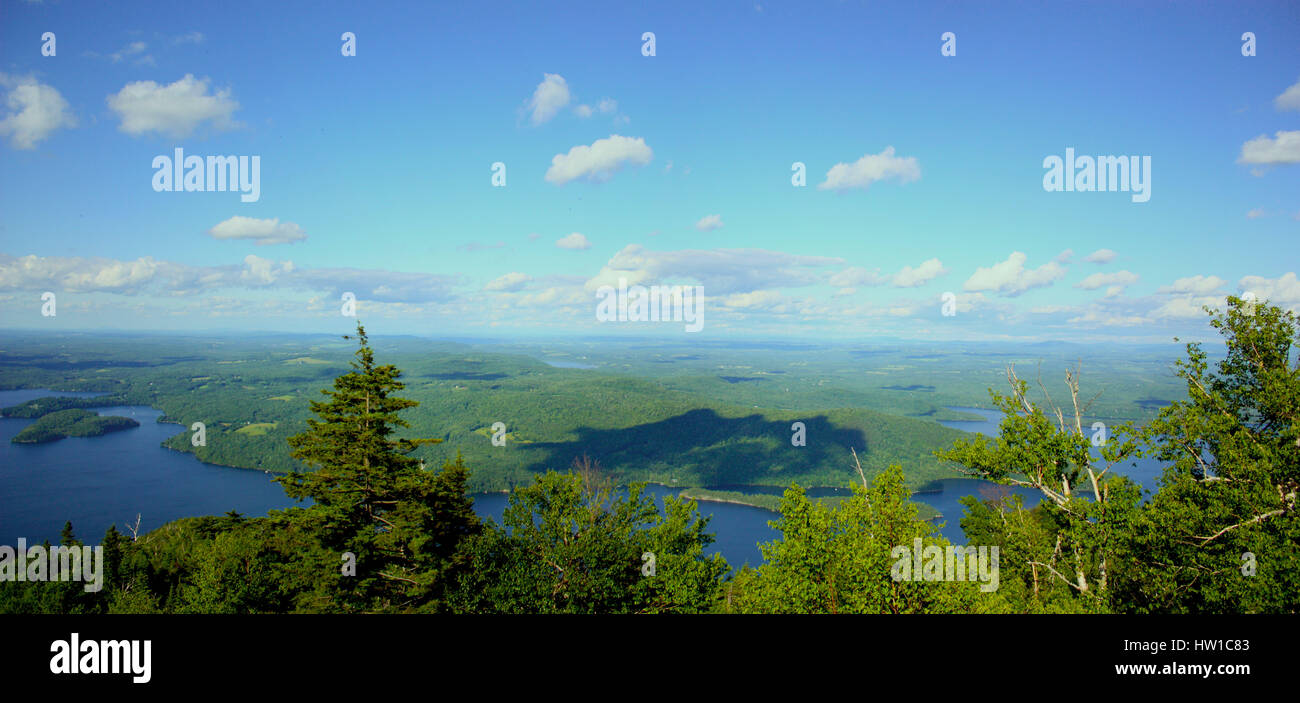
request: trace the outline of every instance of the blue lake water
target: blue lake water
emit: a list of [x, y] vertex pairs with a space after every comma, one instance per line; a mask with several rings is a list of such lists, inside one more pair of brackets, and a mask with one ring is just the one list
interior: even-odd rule
[[[56, 540], [65, 520], [72, 520], [77, 535], [93, 544], [111, 524], [122, 530], [139, 516], [142, 533], [180, 517], [223, 514], [232, 509], [253, 517], [294, 505], [271, 476], [262, 472], [204, 464], [189, 454], [162, 448], [161, 441], [185, 429], [178, 425], [155, 422], [162, 412], [143, 406], [96, 408], [100, 414], [133, 417], [141, 426], [96, 437], [72, 438], [36, 445], [10, 443], [11, 438], [34, 419], [0, 418], [0, 544], [14, 544], [19, 536], [31, 541]], [[725, 503], [699, 502], [700, 512], [710, 517], [709, 529], [717, 540], [705, 551], [723, 554], [733, 567], [762, 563], [758, 543], [774, 540], [780, 535], [767, 524], [778, 516], [761, 508]], [[1024, 495], [1027, 507], [1037, 504], [1040, 495], [1027, 489], [1002, 487], [979, 479], [954, 478], [941, 481], [941, 490], [915, 495], [915, 499], [937, 508], [943, 515], [941, 532], [953, 543], [965, 543], [959, 524], [963, 509], [958, 500], [967, 495], [990, 497], [1010, 491]], [[505, 493], [474, 494], [476, 513], [500, 521], [507, 499]], [[997, 433], [998, 412], [972, 408], [957, 408], [985, 416], [983, 421], [942, 423], [948, 426], [988, 434]], [[0, 392], [0, 408], [44, 396], [91, 396], [96, 394], [21, 390]], [[1122, 472], [1151, 488], [1158, 469], [1152, 461]], [[679, 489], [651, 484], [647, 490], [659, 500], [678, 493]], [[814, 488], [808, 494], [818, 496], [848, 493], [846, 488]], [[782, 489], [719, 486], [733, 489], [780, 494]]]
[[[100, 414], [132, 417], [141, 426], [96, 437], [73, 437], [42, 444], [13, 444], [10, 439], [34, 419], [0, 418], [0, 544], [14, 544], [16, 539], [56, 541], [65, 521], [72, 520], [76, 535], [89, 543], [96, 543], [111, 524], [121, 531], [139, 515], [141, 533], [181, 517], [223, 514], [233, 509], [250, 516], [264, 515], [268, 510], [288, 507], [294, 503], [266, 473], [204, 464], [190, 455], [161, 447], [161, 441], [184, 430], [182, 426], [155, 422], [162, 412], [142, 405], [93, 409]], [[0, 408], [44, 396], [92, 396], [97, 394], [54, 393], [36, 390], [0, 391]]]

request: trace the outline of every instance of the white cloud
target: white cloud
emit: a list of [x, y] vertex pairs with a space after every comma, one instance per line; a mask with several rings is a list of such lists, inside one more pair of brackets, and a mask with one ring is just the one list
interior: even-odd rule
[[1061, 264], [1068, 264], [1072, 259], [1074, 255], [1074, 250], [1067, 248], [1055, 257], [1054, 261]]
[[501, 276], [489, 282], [484, 286], [484, 290], [491, 291], [514, 292], [523, 288], [531, 279], [531, 277], [521, 272], [512, 272]]
[[232, 127], [231, 115], [240, 105], [230, 98], [230, 89], [208, 94], [208, 79], [199, 80], [187, 73], [183, 78], [169, 85], [163, 86], [153, 81], [140, 81], [127, 84], [116, 94], [108, 96], [107, 104], [122, 120], [119, 130], [137, 136], [151, 131], [177, 138], [189, 136], [199, 124], [207, 121], [220, 130]]
[[1151, 316], [1156, 318], [1181, 320], [1194, 319], [1204, 319], [1206, 315], [1203, 306], [1221, 307], [1224, 302], [1224, 296], [1205, 296], [1183, 295], [1168, 300], [1151, 312]]
[[1070, 324], [1104, 326], [1122, 326], [1127, 327], [1144, 325], [1152, 322], [1149, 318], [1138, 315], [1131, 315], [1118, 312], [1090, 309], [1084, 314], [1067, 320]]
[[289, 261], [280, 262], [252, 255], [245, 257], [242, 265], [194, 266], [143, 257], [130, 262], [103, 258], [25, 256], [21, 258], [0, 254], [0, 290], [95, 292], [134, 295], [158, 292], [172, 296], [183, 296], [221, 289], [292, 289], [322, 291], [335, 300], [345, 291], [353, 291], [360, 299], [379, 302], [426, 302], [452, 300], [451, 286], [459, 279], [452, 276], [370, 269], [333, 268], [301, 269]]
[[1243, 277], [1238, 283], [1239, 290], [1244, 291], [1253, 292], [1259, 301], [1266, 301], [1283, 308], [1294, 310], [1300, 307], [1300, 283], [1295, 272], [1289, 272], [1276, 279], [1270, 279], [1258, 276], [1250, 275]]
[[1083, 259], [1087, 262], [1098, 264], [1105, 264], [1110, 262], [1116, 258], [1117, 254], [1112, 250], [1103, 248], [1095, 251]]
[[653, 156], [652, 151], [646, 144], [643, 138], [631, 138], [613, 134], [608, 138], [596, 140], [591, 146], [581, 145], [575, 146], [566, 154], [558, 154], [553, 157], [552, 165], [545, 174], [545, 181], [561, 185], [579, 178], [598, 182], [608, 180], [625, 162], [637, 165], [644, 165], [650, 162]]
[[760, 310], [779, 313], [787, 312], [791, 300], [786, 296], [776, 291], [770, 290], [760, 290], [744, 293], [733, 294], [723, 297], [720, 302], [726, 307], [736, 309], [747, 309], [755, 311]]
[[936, 258], [932, 258], [914, 267], [904, 265], [897, 273], [890, 275], [882, 275], [878, 269], [872, 270], [856, 266], [847, 268], [830, 276], [827, 282], [832, 286], [843, 289], [837, 295], [846, 295], [855, 292], [854, 288], [862, 286], [873, 287], [889, 283], [898, 288], [909, 288], [921, 286], [938, 277], [945, 275], [950, 271]]
[[923, 262], [914, 269], [910, 266], [905, 266], [891, 278], [894, 286], [903, 288], [920, 286], [936, 278], [948, 273], [948, 269], [944, 268], [940, 260], [936, 258], [932, 258]]
[[1264, 210], [1256, 208], [1249, 211], [1245, 216], [1249, 219], [1255, 219], [1263, 216], [1266, 214]]
[[13, 147], [19, 149], [32, 149], [56, 129], [75, 127], [77, 123], [66, 101], [57, 89], [39, 82], [33, 77], [17, 78], [0, 73], [0, 85], [10, 89], [6, 98], [7, 115], [0, 122], [0, 135], [7, 135]]
[[193, 31], [186, 34], [175, 37], [172, 41], [173, 44], [200, 44], [205, 40], [205, 36], [200, 31]]
[[[137, 41], [130, 43], [121, 49], [109, 55], [109, 57], [115, 64], [127, 58], [143, 53], [147, 48], [146, 42]], [[152, 65], [154, 62], [152, 57], [146, 55], [136, 62], [140, 63]]]
[[695, 228], [700, 231], [707, 232], [722, 228], [724, 224], [719, 214], [713, 214], [705, 216], [695, 223]]
[[270, 285], [283, 275], [293, 273], [294, 265], [291, 260], [279, 263], [273, 260], [249, 254], [244, 258], [245, 268], [240, 274], [241, 280], [251, 285], [259, 286]]
[[973, 292], [988, 291], [1007, 296], [1017, 296], [1030, 289], [1048, 286], [1065, 275], [1065, 267], [1053, 261], [1034, 269], [1027, 269], [1023, 266], [1028, 257], [1023, 252], [1012, 252], [1007, 260], [986, 268], [981, 267], [964, 283], [964, 290]]
[[1127, 270], [1110, 273], [1092, 273], [1074, 286], [1086, 290], [1095, 290], [1102, 287], [1109, 287], [1107, 295], [1112, 296], [1116, 295], [1128, 286], [1139, 280], [1139, 276]]
[[556, 240], [556, 246], [563, 249], [584, 250], [590, 248], [591, 244], [583, 234], [575, 232]]
[[1171, 285], [1162, 287], [1156, 292], [1161, 293], [1188, 294], [1204, 296], [1213, 294], [1226, 284], [1226, 280], [1213, 276], [1197, 275], [1178, 279]]
[[838, 163], [827, 172], [825, 181], [817, 187], [822, 190], [831, 190], [842, 191], [852, 189], [866, 189], [874, 182], [894, 178], [904, 183], [920, 179], [920, 169], [915, 157], [894, 157], [894, 147], [889, 146], [878, 155], [867, 154], [852, 164]]
[[1281, 164], [1300, 163], [1300, 130], [1294, 131], [1276, 131], [1274, 140], [1262, 135], [1243, 144], [1240, 157], [1237, 163], [1250, 164]]
[[534, 125], [539, 125], [552, 119], [570, 100], [570, 90], [565, 80], [561, 75], [545, 73], [543, 80], [537, 87], [527, 105], [531, 113], [531, 120]]
[[887, 282], [890, 278], [880, 275], [879, 270], [870, 271], [865, 268], [853, 266], [831, 275], [827, 282], [832, 286], [844, 289], [840, 292], [846, 294], [853, 291], [847, 290], [861, 286], [878, 286]]
[[825, 281], [824, 267], [844, 264], [840, 258], [804, 256], [759, 249], [735, 249], [652, 251], [632, 243], [620, 251], [585, 285], [591, 292], [603, 285], [618, 285], [619, 278], [625, 278], [630, 285], [652, 282], [670, 284], [691, 283], [704, 285], [707, 294], [718, 295], [814, 285]]
[[[574, 109], [575, 113], [584, 118], [589, 118], [598, 111], [603, 114], [611, 113], [617, 111], [617, 101], [610, 98], [602, 98], [594, 109], [591, 105], [583, 104], [577, 105]], [[622, 121], [625, 123], [626, 119]]]
[[258, 245], [289, 243], [305, 240], [307, 236], [300, 226], [290, 222], [280, 223], [279, 218], [261, 219], [239, 216], [233, 216], [210, 229], [207, 234], [216, 239], [244, 239], [253, 240]]
[[1275, 106], [1277, 110], [1296, 110], [1300, 111], [1300, 79], [1297, 82], [1289, 87], [1280, 95], [1275, 98]]

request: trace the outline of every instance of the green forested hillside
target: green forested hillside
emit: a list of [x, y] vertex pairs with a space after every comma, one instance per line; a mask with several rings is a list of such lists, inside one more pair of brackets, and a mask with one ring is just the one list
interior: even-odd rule
[[[459, 452], [480, 468], [471, 479], [474, 490], [505, 490], [549, 469], [563, 469], [584, 452], [599, 459], [620, 481], [646, 480], [684, 487], [728, 484], [842, 486], [855, 479], [848, 450], [855, 448], [870, 474], [894, 462], [903, 465], [911, 487], [955, 474], [932, 455], [963, 435], [934, 421], [964, 417], [953, 405], [988, 406], [988, 388], [1001, 384], [1007, 360], [1032, 361], [1035, 350], [981, 346], [844, 348], [707, 344], [692, 346], [587, 342], [477, 345], [395, 337], [376, 340], [375, 349], [403, 369], [404, 394], [421, 404], [408, 414], [408, 437], [439, 437], [443, 443], [422, 448], [416, 456], [436, 467]], [[244, 338], [172, 335], [101, 336], [28, 334], [8, 339], [0, 353], [0, 387], [92, 391], [109, 394], [97, 399], [41, 399], [4, 411], [10, 416], [33, 417], [51, 409], [147, 404], [164, 411], [163, 421], [181, 425], [166, 445], [210, 463], [281, 472], [294, 469], [284, 440], [305, 428], [311, 402], [347, 367], [351, 347], [338, 337], [269, 335]], [[1085, 376], [1105, 391], [1098, 403], [1116, 416], [1143, 415], [1142, 394], [1177, 398], [1157, 356], [1136, 350], [1126, 359], [1111, 351], [1089, 351]], [[193, 447], [188, 429], [196, 421], [206, 425], [207, 446]], [[807, 446], [791, 446], [792, 422], [806, 425]], [[1044, 349], [1049, 364], [1060, 364], [1077, 350]], [[505, 424], [505, 446], [492, 445], [493, 426]], [[588, 367], [558, 369], [538, 359]]]
[[[855, 407], [800, 411], [741, 406], [669, 387], [662, 381], [597, 370], [555, 368], [526, 356], [487, 353], [417, 340], [396, 340], [380, 346], [404, 368], [405, 395], [421, 403], [407, 415], [411, 426], [403, 436], [441, 438], [443, 443], [423, 448], [415, 456], [436, 466], [460, 453], [481, 468], [471, 479], [474, 490], [504, 490], [549, 469], [564, 469], [582, 452], [597, 458], [620, 481], [646, 480], [681, 486], [727, 484], [842, 486], [852, 479], [850, 448], [857, 450], [867, 471], [876, 472], [892, 462], [904, 463], [913, 486], [950, 474], [931, 454], [962, 434], [930, 422]], [[0, 356], [0, 378], [10, 387], [49, 387], [61, 390], [99, 390], [112, 394], [98, 399], [39, 399], [6, 411], [13, 416], [32, 416], [47, 408], [143, 404], [163, 410], [163, 420], [185, 428], [165, 444], [214, 464], [285, 472], [294, 468], [285, 440], [304, 429], [310, 402], [346, 368], [347, 347], [332, 339], [216, 345], [190, 344], [191, 354], [168, 353], [173, 342], [164, 338], [118, 346], [110, 342], [81, 349], [64, 343], [52, 358], [33, 363], [40, 353]], [[196, 421], [206, 426], [206, 446], [193, 447], [188, 429]], [[807, 446], [791, 446], [792, 422], [806, 425]], [[493, 445], [493, 424], [505, 423], [504, 446]], [[151, 366], [134, 361], [148, 356]]]

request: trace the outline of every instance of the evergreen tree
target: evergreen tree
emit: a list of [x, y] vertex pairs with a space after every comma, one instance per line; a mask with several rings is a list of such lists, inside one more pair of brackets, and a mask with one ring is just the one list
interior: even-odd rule
[[[321, 391], [328, 399], [311, 403], [316, 419], [308, 419], [308, 430], [289, 439], [294, 457], [315, 471], [294, 472], [277, 479], [291, 498], [314, 500], [314, 505], [294, 518], [305, 522], [337, 560], [322, 577], [338, 583], [340, 608], [366, 610], [408, 610], [435, 607], [460, 540], [480, 529], [466, 490], [468, 471], [459, 458], [435, 473], [424, 470], [422, 463], [409, 454], [420, 446], [442, 440], [394, 438], [395, 431], [409, 426], [397, 413], [418, 404], [395, 394], [405, 386], [395, 365], [377, 365], [363, 326], [358, 322], [356, 338], [359, 346], [350, 372], [336, 378], [332, 390]], [[355, 555], [356, 575], [338, 577], [347, 554]]]

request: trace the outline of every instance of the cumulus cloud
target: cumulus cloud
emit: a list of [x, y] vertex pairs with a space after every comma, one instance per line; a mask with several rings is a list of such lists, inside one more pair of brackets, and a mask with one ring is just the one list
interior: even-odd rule
[[292, 273], [295, 267], [292, 261], [280, 262], [250, 254], [244, 258], [245, 268], [240, 273], [240, 277], [243, 282], [256, 286], [261, 286], [273, 284], [283, 275]]
[[186, 74], [182, 79], [165, 86], [152, 81], [140, 81], [127, 84], [118, 93], [108, 96], [107, 105], [121, 118], [120, 131], [135, 136], [151, 131], [175, 138], [188, 137], [201, 123], [208, 122], [218, 129], [226, 129], [235, 126], [230, 117], [239, 106], [231, 97], [229, 88], [209, 95], [209, 81], [196, 79], [192, 74]]
[[563, 249], [584, 250], [590, 248], [591, 244], [583, 234], [575, 232], [561, 238], [556, 241], [556, 246]]
[[1112, 250], [1104, 248], [1094, 251], [1083, 259], [1087, 262], [1098, 264], [1105, 264], [1110, 262], [1116, 258], [1117, 254]]
[[484, 286], [484, 290], [489, 291], [514, 292], [522, 289], [531, 280], [531, 277], [521, 272], [512, 272], [501, 276], [489, 282]]
[[707, 232], [719, 229], [724, 226], [721, 216], [718, 213], [705, 216], [695, 223], [695, 228], [700, 231]]
[[1228, 282], [1216, 276], [1196, 275], [1175, 280], [1173, 284], [1158, 288], [1157, 293], [1166, 297], [1149, 314], [1154, 318], [1168, 320], [1196, 320], [1205, 318], [1204, 306], [1223, 308], [1225, 297], [1221, 290]]
[[896, 157], [894, 148], [890, 145], [879, 154], [866, 154], [854, 163], [838, 163], [827, 172], [825, 181], [817, 187], [822, 190], [843, 191], [853, 189], [866, 189], [874, 182], [890, 179], [896, 179], [903, 183], [914, 181], [920, 178], [919, 164], [914, 157]]
[[570, 90], [564, 78], [557, 74], [546, 73], [543, 80], [537, 87], [527, 104], [527, 108], [531, 111], [531, 120], [534, 125], [540, 125], [552, 119], [570, 100]]
[[839, 292], [844, 294], [851, 293], [853, 288], [864, 286], [878, 286], [888, 282], [889, 278], [880, 274], [879, 270], [870, 271], [863, 267], [854, 266], [849, 267], [830, 276], [828, 282], [831, 286], [843, 289]]
[[1275, 106], [1277, 110], [1295, 110], [1300, 111], [1300, 79], [1297, 82], [1289, 87], [1280, 95], [1275, 98]]
[[652, 251], [633, 243], [617, 253], [585, 286], [593, 291], [603, 285], [618, 285], [620, 277], [626, 279], [629, 285], [658, 282], [669, 284], [689, 282], [704, 285], [708, 295], [722, 295], [760, 290], [806, 286], [821, 283], [825, 278], [823, 268], [843, 264], [843, 259], [796, 255], [760, 249], [736, 249]]
[[1068, 264], [1072, 259], [1074, 255], [1074, 250], [1067, 248], [1055, 257], [1054, 261], [1060, 264]]
[[1277, 131], [1274, 138], [1262, 135], [1243, 144], [1238, 163], [1249, 164], [1285, 164], [1300, 163], [1300, 130], [1294, 131]]
[[1198, 275], [1177, 279], [1171, 286], [1162, 286], [1157, 293], [1190, 294], [1204, 296], [1213, 294], [1226, 284], [1226, 280], [1213, 276]]
[[649, 163], [653, 157], [653, 153], [642, 138], [633, 138], [615, 135], [597, 140], [590, 146], [582, 145], [575, 146], [566, 154], [558, 154], [553, 157], [552, 164], [545, 174], [545, 181], [559, 185], [581, 178], [596, 182], [607, 181], [626, 163], [640, 166]]
[[454, 298], [451, 289], [458, 279], [452, 276], [371, 269], [335, 268], [302, 269], [289, 262], [248, 255], [240, 265], [194, 266], [144, 257], [131, 261], [102, 258], [25, 256], [21, 258], [0, 254], [0, 290], [95, 292], [131, 295], [158, 293], [173, 296], [185, 296], [221, 289], [293, 289], [323, 292], [336, 299], [344, 291], [354, 292], [359, 298], [379, 302], [408, 303], [442, 301]]
[[1110, 298], [1120, 295], [1130, 285], [1139, 280], [1139, 276], [1129, 271], [1125, 270], [1111, 273], [1095, 273], [1088, 276], [1074, 287], [1086, 290], [1095, 290], [1106, 286], [1106, 297]]
[[1119, 326], [1128, 327], [1145, 325], [1150, 323], [1150, 318], [1141, 315], [1127, 314], [1122, 312], [1102, 310], [1094, 308], [1087, 311], [1082, 315], [1067, 320], [1070, 324], [1098, 326]]
[[997, 263], [990, 267], [980, 267], [965, 283], [963, 289], [970, 292], [988, 291], [1011, 297], [1017, 296], [1030, 289], [1048, 286], [1065, 276], [1065, 267], [1053, 261], [1034, 269], [1026, 269], [1024, 265], [1027, 257], [1023, 252], [1012, 252], [1007, 260]]
[[185, 266], [156, 261], [151, 257], [143, 257], [130, 261], [103, 258], [61, 257], [40, 257], [33, 255], [17, 257], [0, 254], [0, 290], [36, 290], [67, 291], [76, 293], [91, 292], [104, 292], [130, 294], [138, 293], [145, 285], [166, 280], [171, 288], [184, 287], [186, 281], [193, 279], [186, 275]]
[[209, 229], [207, 234], [216, 239], [228, 239], [251, 240], [258, 245], [289, 243], [305, 240], [307, 236], [300, 226], [290, 222], [280, 223], [279, 218], [261, 219], [239, 216], [234, 216]]
[[1265, 215], [1266, 214], [1264, 210], [1257, 208], [1251, 210], [1247, 212], [1246, 217], [1249, 219], [1256, 219]]
[[949, 272], [936, 257], [923, 262], [915, 268], [906, 265], [897, 273], [891, 279], [894, 286], [902, 288], [918, 287]]
[[1239, 289], [1244, 292], [1248, 291], [1254, 293], [1258, 301], [1266, 301], [1284, 308], [1294, 310], [1300, 307], [1300, 283], [1295, 272], [1289, 272], [1276, 279], [1270, 279], [1258, 276], [1250, 275], [1243, 277], [1238, 283]]
[[1177, 320], [1204, 319], [1206, 314], [1203, 308], [1207, 306], [1214, 307], [1221, 307], [1224, 302], [1224, 297], [1217, 296], [1181, 295], [1167, 300], [1151, 312], [1151, 316], [1156, 318]]
[[8, 136], [12, 147], [19, 149], [32, 149], [56, 129], [75, 127], [77, 123], [67, 102], [57, 89], [39, 82], [33, 77], [15, 77], [0, 73], [0, 86], [9, 89], [5, 101], [7, 113], [0, 121], [0, 135]]

